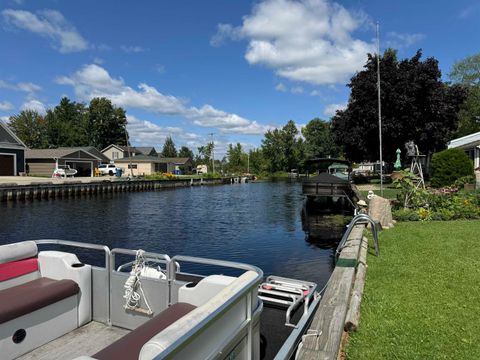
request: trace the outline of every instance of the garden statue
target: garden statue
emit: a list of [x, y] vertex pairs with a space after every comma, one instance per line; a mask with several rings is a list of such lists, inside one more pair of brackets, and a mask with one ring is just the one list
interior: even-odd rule
[[401, 164], [400, 157], [401, 151], [398, 147], [396, 151], [397, 156], [396, 161], [394, 165], [394, 169], [396, 170], [400, 170], [401, 168]]
[[420, 153], [418, 153], [418, 148], [412, 140], [405, 143], [405, 147], [407, 152], [407, 156], [411, 157], [412, 156], [416, 156]]

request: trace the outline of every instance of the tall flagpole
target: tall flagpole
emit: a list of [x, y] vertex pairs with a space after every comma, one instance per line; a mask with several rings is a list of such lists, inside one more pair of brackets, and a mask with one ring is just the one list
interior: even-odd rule
[[377, 82], [378, 104], [378, 115], [379, 137], [379, 144], [380, 166], [380, 187], [381, 195], [383, 198], [383, 171], [382, 136], [382, 131], [381, 108], [381, 96], [380, 73], [380, 50], [379, 27], [379, 23], [377, 22], [376, 30], [377, 42]]

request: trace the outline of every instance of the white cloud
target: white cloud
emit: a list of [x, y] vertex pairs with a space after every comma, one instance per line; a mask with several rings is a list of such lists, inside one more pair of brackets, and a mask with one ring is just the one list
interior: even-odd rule
[[406, 33], [388, 32], [386, 35], [386, 43], [387, 47], [391, 47], [397, 49], [404, 49], [409, 47], [425, 38], [424, 34], [417, 33], [411, 34]]
[[298, 86], [296, 87], [292, 87], [290, 90], [291, 93], [294, 94], [302, 94], [304, 91], [303, 87]]
[[1, 80], [0, 81], [0, 88], [3, 88], [11, 90], [20, 91], [28, 93], [33, 93], [41, 90], [41, 87], [33, 83], [29, 82], [25, 82], [11, 83]]
[[6, 9], [2, 11], [2, 15], [8, 23], [21, 29], [29, 31], [50, 39], [53, 47], [62, 53], [68, 53], [82, 51], [87, 49], [89, 45], [87, 41], [80, 35], [73, 25], [68, 22], [61, 13], [55, 10], [47, 10], [39, 11], [35, 14], [31, 12], [23, 10]]
[[104, 60], [103, 59], [98, 57], [94, 57], [93, 60], [94, 63], [100, 65], [104, 63]]
[[121, 48], [121, 50], [127, 53], [138, 53], [146, 51], [146, 49], [140, 46], [130, 46], [122, 45]]
[[9, 111], [13, 109], [14, 109], [14, 105], [11, 103], [7, 101], [2, 101], [4, 102], [0, 102], [0, 111]]
[[334, 116], [338, 110], [342, 110], [346, 109], [347, 105], [347, 103], [342, 103], [340, 104], [330, 104], [327, 106], [326, 107], [324, 111], [324, 114], [330, 117]]
[[35, 111], [42, 115], [45, 115], [46, 111], [46, 108], [44, 104], [38, 100], [34, 99], [32, 99], [26, 102], [21, 106], [21, 110], [30, 110]]
[[160, 92], [156, 88], [144, 83], [140, 83], [137, 90], [127, 86], [122, 78], [114, 79], [103, 67], [93, 64], [85, 66], [71, 76], [63, 76], [56, 79], [57, 83], [72, 86], [77, 97], [82, 100], [87, 101], [94, 97], [106, 97], [112, 100], [116, 105], [128, 108], [129, 107], [141, 109], [152, 113], [183, 117], [202, 127], [213, 127], [224, 133], [262, 134], [269, 128], [247, 119], [243, 118], [238, 115], [221, 110], [207, 104], [200, 107], [187, 106], [187, 101], [172, 95], [166, 95]]
[[235, 28], [227, 24], [219, 25], [217, 34], [211, 39], [215, 46], [229, 37], [233, 39], [243, 38], [249, 41], [245, 56], [246, 60], [251, 64], [264, 65], [274, 70], [278, 75], [291, 80], [317, 84], [334, 84], [346, 82], [351, 75], [362, 68], [367, 59], [367, 53], [374, 52], [375, 45], [352, 37], [354, 32], [368, 23], [365, 13], [349, 11], [341, 5], [323, 0], [264, 0], [254, 6], [251, 14], [243, 18], [243, 24]]
[[280, 83], [275, 86], [275, 90], [281, 92], [285, 92], [287, 91], [287, 87], [282, 83]]
[[9, 123], [10, 119], [9, 116], [0, 116], [0, 120], [6, 123]]
[[156, 64], [158, 65], [155, 65], [154, 70], [160, 74], [164, 74], [166, 71], [165, 66], [160, 64]]
[[141, 120], [136, 117], [132, 115], [127, 115], [128, 122], [127, 127], [129, 133], [130, 141], [138, 146], [139, 145], [143, 145], [148, 146], [152, 145], [157, 146], [162, 146], [167, 136], [175, 135], [179, 136], [183, 134], [183, 130], [181, 128], [173, 127], [162, 127], [151, 122], [147, 120]]
[[239, 28], [236, 28], [229, 24], [218, 24], [217, 27], [217, 34], [213, 35], [210, 41], [210, 45], [216, 47], [218, 47], [224, 44], [227, 39], [232, 39], [236, 40], [241, 38], [241, 32]]
[[318, 90], [313, 90], [310, 92], [310, 96], [321, 96], [321, 92]]

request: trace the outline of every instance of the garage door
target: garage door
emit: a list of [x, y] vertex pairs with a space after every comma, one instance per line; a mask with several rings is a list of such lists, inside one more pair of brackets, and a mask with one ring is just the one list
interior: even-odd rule
[[11, 176], [15, 175], [14, 168], [14, 156], [12, 155], [1, 155], [0, 153], [0, 176]]
[[77, 171], [76, 177], [88, 177], [92, 176], [93, 166], [92, 162], [82, 162], [66, 161], [66, 164], [70, 166], [72, 169], [76, 169]]

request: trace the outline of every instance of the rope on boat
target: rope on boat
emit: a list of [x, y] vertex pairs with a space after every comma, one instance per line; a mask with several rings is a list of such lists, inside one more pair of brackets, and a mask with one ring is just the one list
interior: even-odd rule
[[[136, 260], [132, 265], [132, 269], [128, 278], [124, 285], [125, 293], [123, 297], [126, 301], [124, 307], [126, 309], [140, 312], [145, 313], [149, 315], [153, 314], [153, 313], [142, 288], [140, 278], [142, 271], [145, 267], [145, 259], [143, 250], [136, 250]], [[140, 307], [142, 296], [146, 305], [147, 309], [144, 309]]]

